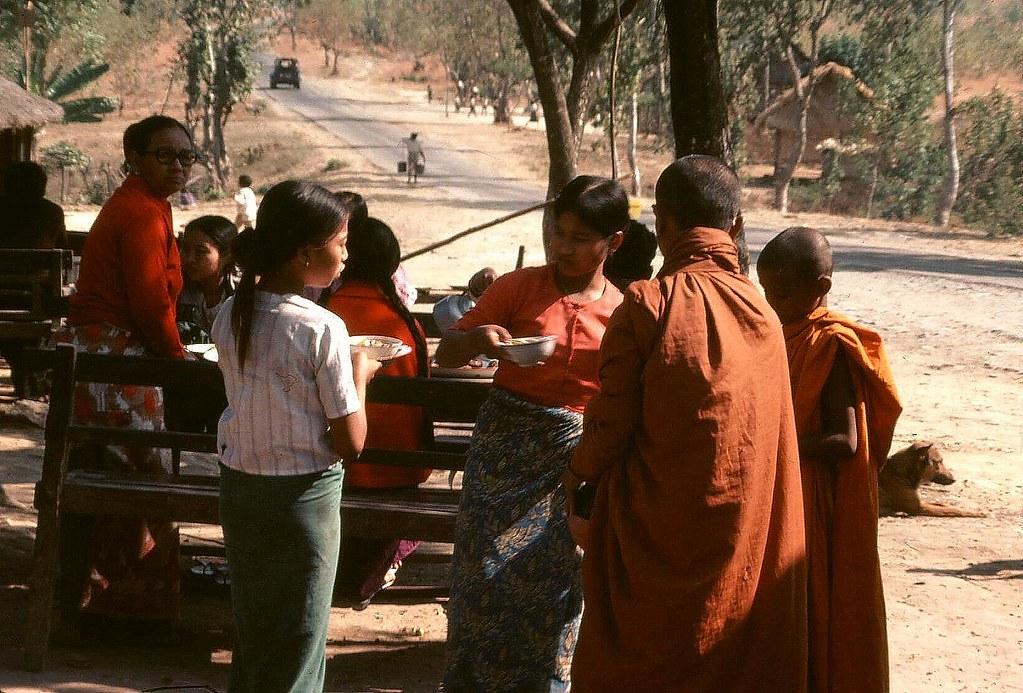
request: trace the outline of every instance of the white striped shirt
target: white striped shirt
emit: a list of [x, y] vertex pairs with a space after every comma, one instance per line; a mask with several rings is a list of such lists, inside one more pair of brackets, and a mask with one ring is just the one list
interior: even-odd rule
[[353, 379], [349, 335], [342, 318], [299, 295], [257, 291], [248, 351], [243, 372], [238, 369], [237, 344], [230, 324], [234, 297], [226, 300], [211, 328], [229, 401], [218, 425], [218, 447], [223, 465], [248, 474], [285, 476], [321, 472], [340, 461], [327, 436], [328, 419], [344, 417], [359, 410], [360, 404]]

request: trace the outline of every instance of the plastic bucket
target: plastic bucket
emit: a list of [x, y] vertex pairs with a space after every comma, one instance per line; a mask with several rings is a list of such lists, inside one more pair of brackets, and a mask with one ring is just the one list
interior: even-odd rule
[[629, 217], [634, 220], [638, 220], [642, 214], [643, 208], [642, 199], [631, 197], [629, 199]]

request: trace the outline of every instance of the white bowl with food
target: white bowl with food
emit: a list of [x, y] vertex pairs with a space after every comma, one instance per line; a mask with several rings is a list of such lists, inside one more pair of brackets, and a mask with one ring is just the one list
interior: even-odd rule
[[519, 337], [499, 342], [498, 347], [502, 360], [507, 360], [523, 367], [533, 366], [544, 363], [553, 353], [556, 347], [556, 336], [550, 335]]
[[218, 362], [218, 352], [215, 344], [211, 343], [201, 343], [197, 344], [193, 344], [185, 345], [185, 349], [199, 357], [212, 362]]
[[387, 336], [377, 335], [356, 335], [350, 337], [351, 351], [365, 353], [369, 358], [381, 361], [388, 361], [411, 353], [412, 347], [399, 339]]

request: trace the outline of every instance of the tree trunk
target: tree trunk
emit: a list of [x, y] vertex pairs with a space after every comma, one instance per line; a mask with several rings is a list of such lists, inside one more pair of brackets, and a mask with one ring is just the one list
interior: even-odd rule
[[333, 52], [332, 68], [330, 74], [333, 75], [337, 75], [339, 71], [338, 70], [338, 62], [339, 58], [340, 50], [334, 47]]
[[788, 212], [788, 197], [790, 185], [796, 169], [804, 155], [807, 139], [807, 128], [808, 112], [813, 84], [813, 71], [815, 67], [814, 61], [811, 61], [809, 83], [804, 87], [791, 43], [786, 50], [786, 55], [792, 76], [796, 98], [799, 108], [799, 115], [793, 144], [788, 157], [781, 160], [781, 167], [776, 169], [774, 179], [774, 207], [783, 214]]
[[945, 110], [943, 127], [947, 166], [942, 194], [936, 212], [935, 223], [942, 228], [948, 227], [951, 214], [957, 198], [960, 179], [960, 167], [957, 148], [957, 138], [955, 125], [954, 88], [954, 22], [959, 0], [943, 0], [943, 42], [942, 61], [944, 81], [944, 102]]
[[721, 79], [717, 24], [717, 0], [668, 0], [663, 4], [669, 45], [672, 118], [676, 156], [680, 157], [690, 154], [703, 154], [716, 156], [730, 162], [732, 157], [723, 87]]
[[[544, 113], [549, 160], [547, 199], [553, 198], [576, 174], [577, 151], [574, 130], [554, 54], [547, 39], [544, 21], [535, 5], [527, 0], [509, 0], [509, 4], [517, 21], [524, 44], [530, 57], [539, 96]], [[552, 230], [549, 215], [545, 212], [543, 235], [544, 248], [548, 247]]]
[[641, 193], [641, 177], [637, 154], [638, 126], [638, 95], [636, 90], [634, 90], [631, 97], [631, 119], [629, 132], [628, 155], [629, 164], [632, 172], [632, 194], [638, 197]]
[[673, 130], [671, 122], [671, 107], [666, 65], [664, 60], [659, 60], [657, 64], [657, 89], [658, 107], [657, 111], [658, 117], [658, 132], [661, 136], [669, 139], [673, 138]]

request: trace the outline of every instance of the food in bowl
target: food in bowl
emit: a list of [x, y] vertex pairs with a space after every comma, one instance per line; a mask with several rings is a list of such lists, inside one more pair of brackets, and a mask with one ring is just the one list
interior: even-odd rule
[[215, 344], [209, 343], [202, 343], [198, 344], [189, 344], [184, 346], [186, 350], [208, 361], [214, 362], [218, 362], [218, 352]]
[[518, 337], [500, 342], [498, 346], [502, 357], [520, 366], [526, 367], [544, 363], [553, 353], [556, 346], [556, 337], [551, 335], [541, 336]]
[[359, 335], [351, 337], [351, 347], [353, 351], [360, 351], [364, 353], [370, 358], [380, 361], [386, 361], [411, 353], [411, 347], [399, 339], [391, 337], [378, 335]]

